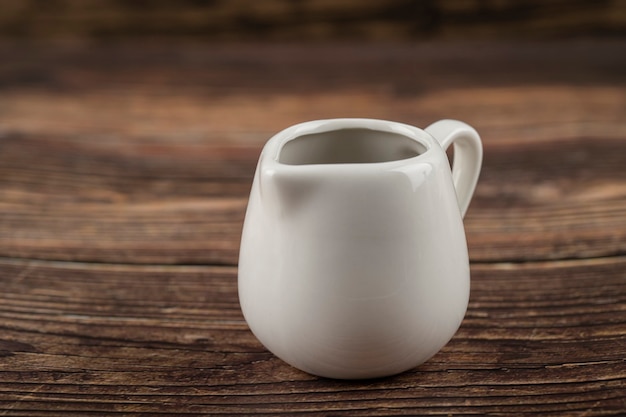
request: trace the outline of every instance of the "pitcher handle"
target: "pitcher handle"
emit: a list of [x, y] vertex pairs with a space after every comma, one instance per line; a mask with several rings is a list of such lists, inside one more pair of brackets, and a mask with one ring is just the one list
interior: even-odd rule
[[435, 138], [439, 143], [444, 151], [452, 144], [454, 144], [454, 154], [452, 172], [452, 177], [457, 197], [459, 208], [463, 218], [467, 210], [475, 189], [481, 169], [482, 159], [482, 144], [479, 136], [475, 129], [467, 124], [460, 121], [447, 119], [435, 122], [426, 128], [425, 131]]

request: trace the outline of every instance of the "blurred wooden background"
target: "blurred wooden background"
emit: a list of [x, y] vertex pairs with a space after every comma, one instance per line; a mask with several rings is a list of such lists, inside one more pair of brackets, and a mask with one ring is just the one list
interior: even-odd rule
[[[0, 416], [256, 415], [459, 415], [626, 416], [626, 11], [625, 0], [413, 0], [184, 0], [0, 0]], [[396, 377], [371, 381], [333, 381], [304, 374], [274, 357], [252, 335], [241, 314], [237, 294], [237, 262], [242, 223], [256, 162], [264, 142], [277, 131], [300, 121], [332, 117], [370, 117], [400, 121], [423, 127], [443, 117], [464, 120], [480, 131], [485, 149], [483, 171], [465, 222], [471, 263], [472, 285], [469, 309], [458, 333], [437, 355], [423, 365]]]
[[618, 36], [626, 34], [626, 2], [622, 0], [465, 0], [272, 0], [255, 1], [241, 0], [182, 0], [178, 1], [156, 0], [22, 0], [0, 2], [0, 37], [30, 39], [53, 38], [110, 39], [134, 37], [149, 38], [173, 38], [215, 40], [322, 40], [355, 39], [382, 40], [494, 38], [508, 37], [533, 39], [575, 36]]

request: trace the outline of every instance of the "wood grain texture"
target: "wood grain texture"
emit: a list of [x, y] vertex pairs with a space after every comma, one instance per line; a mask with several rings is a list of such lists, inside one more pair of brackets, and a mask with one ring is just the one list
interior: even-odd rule
[[450, 344], [423, 366], [396, 377], [366, 382], [343, 382], [316, 378], [293, 369], [264, 350], [245, 325], [236, 296], [236, 267], [198, 266], [97, 265], [71, 262], [0, 260], [5, 282], [0, 310], [2, 338], [0, 342], [0, 402], [6, 415], [30, 414], [131, 412], [193, 414], [287, 414], [307, 412], [371, 415], [460, 414], [572, 413], [605, 414], [622, 412], [626, 406], [623, 388], [626, 371], [624, 352], [626, 316], [626, 257], [592, 260], [514, 264], [481, 264], [472, 267], [473, 283], [470, 306], [463, 325]]
[[[625, 41], [548, 43], [436, 43], [416, 45], [286, 45], [110, 44], [0, 44], [0, 416], [120, 415], [429, 415], [623, 415], [626, 411], [626, 69]], [[267, 352], [249, 331], [239, 310], [236, 282], [239, 237], [253, 173], [262, 144], [276, 131], [301, 120], [344, 116], [379, 117], [423, 126], [448, 116], [472, 123], [484, 138], [484, 169], [465, 222], [472, 266], [472, 290], [468, 314], [455, 338], [429, 362], [407, 373], [381, 380], [350, 382], [319, 379], [291, 368]]]
[[447, 116], [470, 122], [481, 132], [485, 145], [484, 169], [466, 223], [473, 261], [542, 260], [623, 254], [625, 250], [626, 170], [626, 59], [617, 52], [626, 48], [625, 42], [591, 42], [531, 44], [477, 44], [337, 46], [247, 45], [228, 47], [129, 45], [90, 47], [68, 44], [53, 47], [3, 45], [0, 52], [10, 64], [0, 70], [1, 81], [0, 202], [4, 207], [0, 232], [0, 256], [61, 260], [178, 264], [236, 264], [240, 232], [253, 171], [263, 143], [275, 132], [296, 122], [319, 118], [353, 116], [392, 119], [422, 126]]

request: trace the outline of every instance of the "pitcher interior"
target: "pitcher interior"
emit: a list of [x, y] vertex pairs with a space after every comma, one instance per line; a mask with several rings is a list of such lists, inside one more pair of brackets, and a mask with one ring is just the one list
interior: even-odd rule
[[326, 132], [303, 135], [290, 140], [283, 145], [280, 151], [278, 159], [280, 163], [292, 165], [321, 164], [381, 163], [410, 158], [417, 156], [425, 152], [425, 146], [413, 139], [396, 133], [360, 128], [348, 128]]

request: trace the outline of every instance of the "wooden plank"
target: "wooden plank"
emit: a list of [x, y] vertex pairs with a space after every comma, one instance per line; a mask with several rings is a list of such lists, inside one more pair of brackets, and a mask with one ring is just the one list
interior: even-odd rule
[[20, 46], [0, 44], [0, 56], [5, 63], [0, 72], [0, 255], [8, 257], [109, 262], [184, 264], [236, 264], [241, 225], [255, 164], [262, 145], [275, 131], [307, 119], [348, 116], [387, 118], [424, 126], [436, 119], [450, 117], [468, 121], [481, 132], [486, 147], [483, 173], [465, 224], [473, 262], [578, 258], [624, 254], [626, 238], [625, 210], [626, 66], [623, 41], [573, 43], [515, 44], [480, 43], [401, 45], [314, 45], [303, 48], [291, 45], [257, 45], [221, 46], [124, 44], [92, 46], [67, 44]]
[[165, 148], [172, 152], [172, 142], [201, 145], [226, 142], [259, 146], [275, 132], [295, 123], [318, 118], [345, 117], [377, 117], [423, 126], [441, 118], [458, 118], [477, 126], [486, 141], [533, 140], [590, 137], [622, 138], [626, 135], [625, 110], [626, 62], [624, 41], [587, 42], [505, 43], [430, 43], [411, 45], [277, 45], [255, 44], [251, 45], [127, 44], [0, 44], [0, 90], [0, 135], [35, 134], [47, 137], [62, 137], [116, 144], [134, 139], [153, 146], [169, 140]]
[[[103, 262], [181, 264], [236, 264], [243, 219], [259, 147], [203, 144], [185, 144], [169, 141], [148, 145], [137, 142], [102, 145], [93, 140], [28, 137], [6, 137], [0, 148], [0, 255], [9, 257]], [[626, 186], [626, 141], [598, 138], [528, 142], [486, 146], [484, 168], [474, 201], [465, 222], [472, 260], [476, 262], [579, 258], [626, 254]]]
[[490, 146], [486, 148], [484, 168], [473, 204], [465, 221], [472, 259], [478, 261], [584, 258], [622, 254], [626, 251], [626, 223], [624, 219], [626, 196], [626, 140], [604, 140], [600, 138], [581, 138], [574, 140], [546, 141], [516, 145]]
[[[3, 90], [12, 91], [25, 88], [32, 93], [83, 93], [88, 92], [126, 94], [145, 94], [151, 91], [158, 98], [187, 96], [219, 98], [239, 93], [254, 97], [258, 94], [344, 92], [351, 91], [388, 93], [400, 98], [414, 96], [426, 92], [456, 88], [554, 86], [624, 86], [626, 60], [622, 53], [626, 41], [619, 38], [605, 40], [591, 39], [575, 41], [525, 41], [497, 42], [489, 41], [390, 43], [223, 43], [205, 43], [162, 41], [92, 43], [68, 42], [10, 42], [0, 40], [0, 55], [5, 63], [0, 69], [0, 82]], [[136, 105], [149, 103], [137, 100]]]
[[4, 286], [0, 298], [0, 407], [5, 415], [118, 414], [146, 413], [199, 414], [290, 414], [298, 412], [343, 415], [451, 414], [540, 413], [603, 415], [618, 413], [626, 408], [623, 390], [626, 379], [624, 350], [626, 317], [626, 257], [600, 259], [516, 264], [474, 264], [471, 299], [468, 313], [457, 335], [440, 353], [422, 366], [396, 377], [373, 381], [345, 382], [316, 378], [293, 369], [268, 353], [249, 332], [241, 315], [236, 294], [236, 269], [232, 267], [112, 265], [0, 259], [0, 278]]
[[131, 1], [93, 1], [88, 4], [77, 0], [49, 0], [44, 4], [25, 2], [5, 2], [0, 5], [0, 35], [23, 38], [75, 37], [104, 40], [119, 38], [146, 37], [169, 38], [197, 38], [213, 40], [286, 40], [389, 39], [398, 40], [434, 38], [452, 38], [456, 39], [496, 37], [534, 38], [624, 34], [626, 19], [621, 1], [548, 0], [504, 1], [452, 0], [435, 0], [416, 2], [397, 0], [371, 0], [366, 3], [355, 0], [268, 0], [253, 4], [243, 1], [190, 1], [173, 3], [163, 2], [139, 3]]

